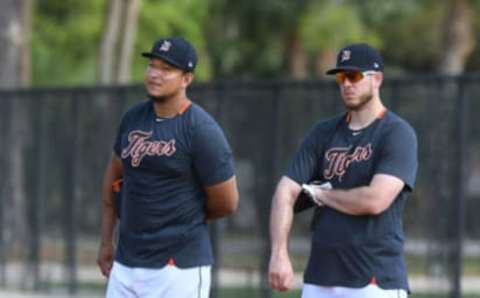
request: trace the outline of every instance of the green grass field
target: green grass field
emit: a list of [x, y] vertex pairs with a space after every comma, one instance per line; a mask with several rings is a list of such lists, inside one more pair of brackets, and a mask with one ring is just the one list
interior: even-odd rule
[[[253, 269], [260, 268], [260, 264], [261, 260], [259, 256], [231, 255], [223, 257], [220, 261], [221, 266], [226, 268], [247, 269]], [[427, 267], [427, 260], [425, 256], [408, 254], [406, 256], [406, 261], [409, 274], [414, 275], [425, 275], [428, 270]], [[463, 273], [465, 276], [472, 275], [480, 275], [480, 257], [463, 257]], [[306, 266], [307, 260], [307, 256], [303, 255], [291, 255], [291, 260], [295, 271], [302, 272]]]
[[[228, 288], [212, 289], [211, 297], [222, 298], [262, 298], [266, 297], [260, 288], [245, 288]], [[95, 293], [95, 295], [102, 296], [105, 291], [105, 285], [96, 283], [82, 283], [78, 285], [78, 291], [81, 293]], [[272, 298], [297, 298], [301, 297], [301, 290], [293, 290], [286, 292], [282, 292], [272, 291]], [[438, 294], [418, 293], [414, 293], [409, 296], [409, 298], [449, 298], [449, 294]], [[54, 285], [50, 285], [46, 288], [53, 289], [61, 289], [66, 290], [66, 284], [56, 284]], [[462, 295], [462, 298], [480, 298], [480, 293], [476, 294], [466, 294]]]
[[[236, 289], [219, 289], [217, 295], [218, 298], [263, 298], [261, 290], [255, 289], [247, 289], [243, 288], [243, 289], [238, 288]], [[299, 289], [295, 291], [283, 292], [284, 293], [277, 292], [273, 292], [272, 298], [288, 298], [301, 297], [301, 293]], [[411, 298], [448, 298], [448, 295], [430, 294], [413, 294], [408, 297]], [[480, 294], [476, 295], [463, 295], [462, 298], [480, 298]]]

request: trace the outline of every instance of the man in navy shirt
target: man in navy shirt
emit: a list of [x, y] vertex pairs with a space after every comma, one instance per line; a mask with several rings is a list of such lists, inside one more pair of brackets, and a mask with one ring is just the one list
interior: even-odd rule
[[[383, 79], [383, 61], [378, 51], [365, 44], [354, 44], [344, 48], [338, 53], [336, 68], [329, 70], [327, 74], [335, 75], [347, 112], [319, 122], [310, 131], [297, 152], [286, 173], [279, 182], [273, 198], [270, 227], [272, 244], [269, 271], [269, 283], [274, 290], [285, 291], [292, 287], [293, 271], [288, 252], [288, 238], [293, 216], [292, 208], [303, 189], [309, 189], [315, 205], [312, 233], [311, 253], [304, 276], [303, 298], [347, 297], [406, 297], [409, 290], [403, 253], [404, 235], [402, 224], [402, 216], [407, 194], [413, 190], [417, 169], [417, 142], [415, 132], [406, 121], [386, 109], [380, 98], [380, 89]], [[314, 186], [313, 181], [319, 182], [330, 187]]]
[[[173, 37], [157, 40], [150, 52], [141, 54], [149, 60], [145, 77], [145, 85], [149, 99], [130, 108], [123, 117], [116, 138], [113, 155], [107, 167], [103, 182], [101, 242], [98, 259], [98, 264], [103, 275], [108, 277], [107, 297], [208, 297], [210, 286], [210, 271], [213, 260], [206, 220], [227, 216], [237, 208], [238, 194], [231, 150], [221, 129], [214, 119], [199, 106], [189, 100], [185, 91], [193, 79], [193, 74], [197, 61], [196, 53], [192, 45], [183, 38]], [[119, 177], [123, 180], [116, 209], [112, 186]], [[118, 217], [117, 210], [120, 210], [118, 247], [113, 247], [113, 233]]]

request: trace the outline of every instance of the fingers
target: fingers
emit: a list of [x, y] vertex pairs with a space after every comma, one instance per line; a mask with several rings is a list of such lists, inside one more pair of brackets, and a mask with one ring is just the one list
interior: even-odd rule
[[313, 196], [312, 199], [315, 203], [316, 204], [320, 207], [324, 206], [325, 205], [317, 196]]
[[273, 289], [279, 291], [286, 291], [291, 289], [292, 288], [293, 280], [293, 274], [292, 274], [285, 272], [282, 273], [278, 272], [270, 272], [269, 275], [269, 286]]
[[102, 260], [98, 260], [97, 263], [103, 276], [107, 277], [107, 278], [109, 277], [112, 266], [112, 262], [110, 261]]
[[332, 185], [328, 182], [321, 184], [314, 184], [316, 183], [308, 184], [303, 184], [302, 186], [302, 190], [319, 206], [325, 206], [325, 204], [323, 200], [322, 199], [325, 190], [330, 190], [332, 189]]
[[113, 265], [113, 250], [111, 247], [107, 246], [102, 246], [99, 251], [97, 260], [97, 264], [103, 276], [107, 277], [108, 278]]
[[273, 289], [279, 291], [286, 291], [292, 288], [294, 275], [292, 266], [288, 257], [288, 256], [281, 257], [277, 256], [272, 256], [270, 261], [268, 278], [269, 286]]
[[324, 205], [318, 197], [317, 194], [318, 191], [321, 191], [321, 188], [319, 188], [316, 186], [315, 185], [303, 184], [302, 186], [302, 190], [307, 194], [314, 203], [321, 207], [322, 206]]

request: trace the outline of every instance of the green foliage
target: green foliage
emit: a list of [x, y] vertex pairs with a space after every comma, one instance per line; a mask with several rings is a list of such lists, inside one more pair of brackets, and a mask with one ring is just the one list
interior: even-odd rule
[[375, 27], [384, 42], [384, 57], [389, 62], [388, 66], [396, 69], [396, 72], [430, 72], [434, 71], [440, 54], [443, 29], [442, 26], [442, 19], [445, 8], [437, 3], [429, 3], [429, 1], [423, 1], [423, 7], [417, 7], [417, 13], [405, 14], [400, 17], [390, 17], [387, 22], [383, 22]]
[[314, 53], [323, 50], [332, 49], [337, 49], [349, 43], [362, 42], [366, 42], [378, 47], [382, 44], [378, 35], [367, 27], [362, 21], [359, 14], [356, 12], [355, 7], [347, 3], [339, 3], [331, 0], [329, 1], [316, 1], [302, 19], [300, 27], [302, 39], [307, 50]]
[[298, 15], [302, 13], [309, 1], [265, 0], [264, 1], [250, 0], [239, 1], [233, 0], [213, 0], [213, 8], [210, 12], [213, 16], [207, 27], [207, 35], [210, 42], [209, 48], [212, 58], [212, 63], [217, 76], [224, 77], [270, 77], [277, 76], [281, 71], [284, 61], [284, 51], [286, 37], [298, 22]]
[[[293, 36], [299, 36], [301, 45], [310, 56], [333, 51], [348, 43], [364, 41], [381, 48], [389, 73], [420, 72], [433, 72], [440, 56], [443, 30], [442, 23], [448, 8], [446, 3], [433, 0], [300, 0], [296, 1], [286, 0], [142, 0], [140, 10], [132, 67], [132, 81], [139, 82], [143, 80], [146, 61], [140, 56], [141, 52], [149, 50], [156, 39], [163, 36], [181, 35], [191, 41], [198, 50], [199, 62], [196, 72], [196, 80], [210, 80], [214, 78], [276, 78], [288, 75], [289, 47]], [[98, 50], [105, 22], [107, 0], [44, 0], [35, 2], [32, 41], [33, 85], [62, 85], [95, 84]], [[468, 61], [467, 69], [474, 70], [480, 66], [479, 50], [477, 48]], [[471, 0], [473, 14], [480, 10], [480, 0]], [[480, 18], [474, 18], [477, 38], [480, 38]]]
[[184, 37], [193, 43], [198, 52], [199, 62], [196, 71], [196, 75], [197, 79], [204, 80], [212, 77], [212, 71], [210, 67], [209, 58], [205, 49], [206, 44], [206, 40], [204, 36], [203, 25], [207, 22], [209, 4], [209, 0], [167, 0], [163, 1], [151, 0], [144, 0], [142, 3], [139, 19], [137, 37], [135, 47], [135, 54], [132, 77], [134, 81], [141, 81], [143, 78], [146, 62], [140, 55], [141, 52], [149, 51], [154, 41], [161, 37], [178, 35]]
[[32, 68], [34, 85], [60, 85], [91, 84], [95, 83], [95, 72], [96, 56], [102, 24], [103, 10], [102, 2], [95, 0], [71, 1], [62, 1], [47, 0], [38, 2], [34, 10], [32, 34]]
[[[367, 1], [359, 0], [346, 0], [345, 2], [354, 6], [359, 15], [361, 15], [364, 23], [369, 26], [380, 26], [393, 20], [405, 19], [422, 12], [425, 5], [432, 1], [430, 0], [424, 0], [420, 1], [416, 0], [404, 0], [400, 1], [396, 0], [371, 0]], [[434, 2], [438, 4], [438, 0]]]

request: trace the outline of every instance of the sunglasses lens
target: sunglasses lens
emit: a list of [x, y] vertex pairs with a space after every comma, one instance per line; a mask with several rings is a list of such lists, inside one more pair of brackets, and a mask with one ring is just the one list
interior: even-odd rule
[[364, 77], [362, 72], [352, 72], [347, 75], [348, 80], [352, 82], [353, 83], [355, 83], [363, 79], [363, 77]]
[[337, 73], [336, 74], [336, 81], [338, 84], [342, 84], [345, 80], [346, 78], [346, 74], [343, 72], [339, 72]]
[[352, 71], [354, 72], [340, 72], [336, 74], [336, 79], [337, 83], [344, 83], [344, 82], [347, 78], [351, 83], [355, 83], [363, 79], [364, 76], [362, 72], [356, 71]]

